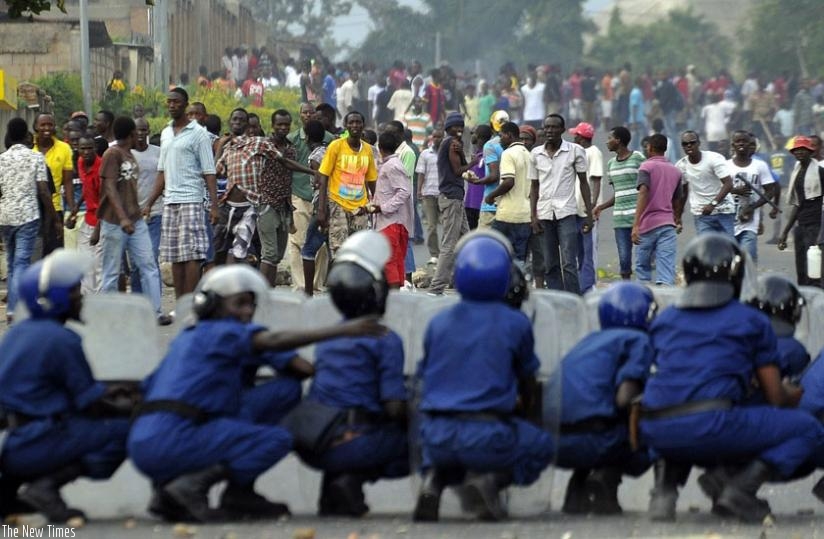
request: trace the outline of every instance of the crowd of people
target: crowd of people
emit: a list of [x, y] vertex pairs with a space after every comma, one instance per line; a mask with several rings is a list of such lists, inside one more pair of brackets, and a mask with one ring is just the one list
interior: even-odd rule
[[[563, 509], [569, 513], [616, 513], [620, 477], [656, 469], [650, 516], [674, 520], [676, 495], [693, 464], [708, 469], [698, 482], [718, 510], [755, 522], [769, 514], [769, 505], [755, 497], [764, 481], [794, 479], [816, 468], [824, 439], [818, 367], [791, 337], [803, 303], [796, 285], [782, 277], [764, 281], [750, 308], [741, 296], [747, 259], [755, 261], [763, 211], [778, 217], [781, 186], [787, 185], [785, 225], [773, 238], [782, 250], [793, 229], [799, 284], [821, 285], [806, 265], [806, 247], [821, 244], [823, 170], [815, 124], [795, 120], [794, 138], [762, 160], [758, 141], [777, 140], [764, 116], [724, 114], [730, 155], [700, 124], [710, 104], [757, 93], [714, 78], [682, 95], [682, 82], [662, 73], [648, 100], [643, 76], [632, 79], [629, 65], [589, 94], [593, 73], [586, 69], [561, 82], [556, 67], [531, 67], [523, 85], [510, 64], [493, 83], [468, 84], [446, 65], [424, 76], [420, 64], [396, 62], [371, 88], [364, 66], [307, 66], [294, 80], [303, 96], [297, 120], [284, 108], [261, 120], [240, 106], [221, 120], [177, 86], [166, 93], [170, 123], [154, 138], [145, 119], [98, 112], [91, 127], [86, 112], [73, 113], [58, 140], [54, 115], [38, 114], [32, 135], [22, 118], [9, 121], [5, 153], [0, 156], [0, 225], [9, 262], [8, 332], [0, 346], [0, 429], [10, 432], [0, 455], [0, 509], [37, 510], [57, 522], [83, 514], [63, 502], [59, 488], [80, 476], [108, 478], [128, 455], [154, 486], [149, 511], [169, 520], [209, 521], [227, 517], [279, 517], [289, 511], [254, 492], [254, 480], [295, 448], [306, 463], [324, 472], [319, 514], [357, 516], [367, 513], [363, 484], [410, 474], [402, 339], [379, 324], [390, 288], [412, 290], [413, 243], [425, 241], [432, 275], [427, 294], [439, 296], [454, 288], [462, 300], [430, 321], [417, 376], [424, 479], [413, 518], [437, 521], [442, 489], [461, 485], [466, 509], [481, 519], [498, 520], [507, 514], [498, 493], [507, 486], [532, 484], [552, 460], [574, 470]], [[93, 379], [76, 334], [62, 324], [79, 317], [82, 295], [127, 288], [148, 295], [161, 325], [172, 322], [161, 306], [160, 262], [170, 263], [176, 299], [191, 293], [198, 321], [176, 338], [155, 373], [139, 384], [101, 384]], [[548, 387], [564, 396], [560, 410], [540, 399], [532, 322], [519, 310], [530, 285], [583, 294], [596, 286], [597, 219], [611, 207], [622, 279], [601, 299], [601, 330], [589, 336], [565, 358]], [[276, 284], [282, 262], [294, 287], [310, 296], [325, 288], [347, 323], [305, 332], [273, 333], [251, 322], [259, 297]], [[687, 286], [677, 305], [655, 317], [655, 301], [644, 284], [676, 284], [676, 239], [688, 206], [698, 235], [681, 257]], [[263, 50], [249, 57], [242, 48], [228, 53], [223, 77], [235, 83], [276, 64]], [[228, 479], [219, 510], [209, 507], [208, 488]], [[297, 356], [293, 349], [320, 340], [314, 365]], [[265, 364], [279, 373], [270, 383], [255, 385], [256, 369]], [[602, 127], [611, 157], [607, 162], [593, 140]], [[14, 307], [24, 300], [32, 319], [14, 322]], [[641, 408], [629, 427], [630, 405], [642, 393]], [[45, 259], [30, 266], [39, 235]], [[301, 400], [301, 381], [313, 378], [307, 398]], [[664, 127], [647, 131], [647, 119], [659, 120]], [[799, 377], [804, 390], [780, 380]], [[592, 376], [597, 370], [605, 379], [596, 389]], [[797, 96], [816, 87], [804, 81]], [[601, 196], [603, 177], [613, 189]]]

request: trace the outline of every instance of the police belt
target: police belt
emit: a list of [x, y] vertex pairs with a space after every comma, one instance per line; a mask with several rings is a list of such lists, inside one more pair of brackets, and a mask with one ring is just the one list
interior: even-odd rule
[[137, 406], [132, 416], [132, 420], [136, 419], [140, 416], [160, 412], [168, 412], [190, 420], [194, 423], [198, 425], [208, 422], [216, 416], [182, 401], [159, 399], [161, 400], [145, 401]]
[[642, 408], [640, 412], [641, 419], [650, 420], [666, 419], [705, 412], [712, 411], [722, 411], [731, 409], [733, 405], [732, 401], [728, 399], [704, 399], [656, 409], [650, 409]]
[[386, 422], [386, 416], [382, 413], [377, 413], [366, 410], [362, 408], [352, 408], [344, 410], [345, 418], [345, 424], [348, 426], [368, 425], [367, 426], [379, 425]]
[[612, 429], [622, 423], [617, 417], [599, 417], [595, 416], [572, 423], [564, 423], [559, 426], [559, 433], [568, 435], [590, 433], [604, 432]]
[[428, 416], [433, 418], [442, 417], [467, 421], [481, 421], [492, 422], [507, 421], [512, 417], [510, 413], [491, 411], [470, 412], [454, 411], [430, 411], [432, 410], [423, 412]]

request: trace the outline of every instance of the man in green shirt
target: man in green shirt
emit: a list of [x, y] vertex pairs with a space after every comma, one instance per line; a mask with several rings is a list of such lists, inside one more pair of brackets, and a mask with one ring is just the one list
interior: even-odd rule
[[614, 194], [610, 199], [594, 208], [593, 215], [596, 220], [604, 209], [613, 207], [613, 223], [619, 259], [619, 269], [621, 277], [626, 280], [631, 279], [632, 267], [632, 245], [631, 234], [637, 202], [637, 183], [638, 169], [645, 159], [644, 155], [636, 151], [629, 150], [628, 146], [631, 140], [631, 133], [627, 128], [620, 126], [612, 129], [609, 133], [607, 139], [607, 146], [608, 150], [615, 153], [615, 157], [611, 158], [607, 165], [607, 178], [613, 188]]
[[[307, 229], [312, 215], [313, 178], [309, 174], [294, 172], [292, 176], [292, 194], [291, 201], [294, 208], [293, 214], [294, 232], [289, 235], [286, 255], [290, 270], [293, 290], [304, 290], [303, 262], [300, 253], [305, 241]], [[310, 103], [302, 103], [299, 110], [301, 127], [287, 136], [288, 140], [293, 144], [296, 151], [296, 161], [301, 164], [307, 166], [310, 150], [305, 129], [306, 124], [315, 118], [315, 109]], [[328, 252], [325, 246], [317, 253], [317, 269], [314, 286], [317, 290], [325, 282]], [[329, 143], [336, 137], [327, 131], [324, 136], [324, 145]]]
[[483, 82], [480, 86], [478, 105], [478, 116], [476, 120], [476, 125], [483, 125], [488, 124], [496, 102], [494, 94], [490, 91], [487, 83]]

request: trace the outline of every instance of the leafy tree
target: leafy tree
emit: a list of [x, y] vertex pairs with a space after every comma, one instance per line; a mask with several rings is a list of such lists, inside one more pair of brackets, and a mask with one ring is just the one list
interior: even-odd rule
[[716, 25], [693, 13], [691, 9], [669, 11], [666, 18], [647, 24], [627, 24], [622, 21], [619, 8], [615, 8], [611, 15], [606, 34], [597, 36], [593, 42], [589, 57], [597, 66], [605, 68], [614, 68], [627, 62], [631, 63], [636, 70], [642, 70], [648, 68], [667, 68], [678, 69], [690, 64], [699, 65], [710, 72], [729, 67], [732, 54], [732, 45], [730, 40], [720, 34]]
[[34, 81], [47, 95], [51, 96], [54, 108], [54, 114], [58, 126], [69, 119], [72, 112], [83, 108], [83, 97], [81, 79], [79, 74], [75, 73], [62, 72], [44, 76]]
[[584, 17], [582, 7], [584, 0], [512, 0], [508, 3], [497, 0], [424, 0], [423, 12], [382, 0], [357, 0], [370, 14], [374, 22], [374, 27], [359, 51], [360, 56], [370, 59], [381, 65], [386, 65], [399, 58], [405, 59], [416, 58], [428, 65], [435, 56], [435, 35], [441, 33], [441, 58], [456, 67], [470, 67], [477, 59], [483, 65], [496, 67], [509, 60], [519, 65], [529, 62], [559, 63], [568, 67], [579, 60], [583, 46], [583, 34], [594, 29], [592, 23]]
[[351, 10], [354, 0], [243, 0], [244, 5], [250, 8], [256, 19], [267, 21], [272, 36], [287, 36], [317, 40], [327, 40], [329, 29], [336, 17], [347, 15]]
[[65, 4], [65, 0], [56, 0], [53, 2], [49, 0], [4, 0], [8, 7], [8, 14], [10, 18], [19, 18], [28, 13], [29, 19], [33, 19], [34, 15], [39, 14], [44, 11], [49, 11], [53, 3], [61, 12], [66, 13]]
[[824, 73], [824, 35], [819, 28], [824, 15], [824, 3], [819, 0], [794, 0], [791, 4], [777, 0], [763, 0], [753, 8], [748, 27], [740, 35], [742, 60], [748, 71], [760, 71], [765, 74], [776, 75], [783, 71], [798, 72], [805, 76], [814, 76]]

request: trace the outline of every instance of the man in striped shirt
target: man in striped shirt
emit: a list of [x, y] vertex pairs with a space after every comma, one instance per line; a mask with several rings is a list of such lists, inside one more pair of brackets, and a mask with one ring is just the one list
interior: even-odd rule
[[631, 139], [630, 131], [622, 126], [612, 128], [607, 139], [607, 146], [608, 150], [615, 153], [615, 157], [611, 158], [607, 164], [607, 178], [613, 188], [614, 194], [610, 199], [594, 208], [593, 213], [595, 220], [599, 218], [601, 212], [605, 209], [613, 207], [613, 223], [619, 259], [619, 269], [621, 277], [626, 280], [630, 279], [632, 271], [632, 241], [631, 237], [637, 201], [637, 183], [638, 169], [645, 158], [643, 154], [627, 149]]

